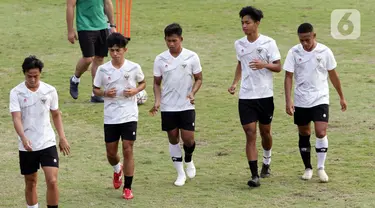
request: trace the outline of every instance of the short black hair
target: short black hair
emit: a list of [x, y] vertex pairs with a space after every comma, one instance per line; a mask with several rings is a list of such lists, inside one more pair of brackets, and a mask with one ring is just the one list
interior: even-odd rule
[[252, 20], [256, 21], [260, 21], [264, 16], [263, 17], [263, 12], [261, 10], [257, 9], [256, 8], [251, 6], [246, 6], [248, 7], [243, 7], [239, 13], [239, 16], [242, 18], [247, 15], [249, 15], [250, 16]]
[[124, 37], [121, 33], [113, 32], [115, 33], [111, 33], [107, 38], [107, 46], [110, 48], [115, 46], [115, 45], [119, 47], [120, 48], [125, 48], [128, 43], [128, 39]]
[[309, 23], [304, 23], [302, 24], [298, 27], [298, 28], [297, 32], [300, 33], [309, 33], [314, 31], [313, 26]]
[[41, 73], [44, 66], [44, 63], [40, 60], [34, 55], [29, 55], [31, 56], [26, 57], [22, 65], [23, 72], [24, 74], [30, 70], [33, 69], [38, 68]]
[[166, 27], [165, 26], [164, 33], [165, 37], [171, 36], [174, 35], [181, 36], [182, 34], [182, 30], [181, 26], [177, 23], [173, 23], [171, 24]]

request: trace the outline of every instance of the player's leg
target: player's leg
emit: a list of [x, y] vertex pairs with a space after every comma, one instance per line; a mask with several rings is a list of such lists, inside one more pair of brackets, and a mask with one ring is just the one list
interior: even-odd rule
[[[94, 79], [96, 74], [97, 68], [104, 63], [104, 57], [107, 57], [108, 53], [108, 47], [106, 41], [108, 35], [108, 31], [109, 30], [106, 29], [98, 31], [98, 39], [97, 37], [94, 47], [95, 45], [95, 54], [91, 67], [92, 83]], [[103, 98], [93, 94], [92, 93], [91, 102], [98, 103], [104, 102]]]
[[180, 121], [178, 122], [182, 125], [179, 126], [181, 134], [181, 138], [183, 141], [183, 146], [185, 154], [184, 160], [186, 165], [186, 175], [190, 178], [194, 178], [196, 174], [196, 169], [194, 163], [192, 159], [193, 154], [196, 145], [194, 137], [195, 125], [195, 110], [186, 110], [188, 111], [183, 111], [179, 113], [179, 117]]
[[82, 58], [78, 61], [74, 75], [70, 78], [70, 93], [73, 98], [76, 99], [78, 98], [78, 86], [80, 82], [80, 78], [82, 74], [86, 71], [91, 63], [92, 63], [95, 52], [94, 47], [95, 34], [91, 31], [79, 31], [78, 34], [79, 42], [82, 53]]
[[260, 135], [262, 139], [263, 155], [263, 163], [260, 176], [263, 178], [271, 176], [270, 175], [270, 165], [271, 161], [272, 145], [271, 124], [273, 117], [274, 110], [274, 106], [273, 97], [269, 97], [271, 98], [264, 98], [259, 100], [259, 109], [260, 107], [259, 116], [259, 127]]
[[41, 165], [45, 175], [45, 177], [47, 188], [47, 192], [46, 196], [47, 202], [47, 207], [50, 208], [58, 208], [59, 194], [57, 182], [58, 175], [59, 159], [57, 150], [56, 146], [51, 146], [53, 147], [50, 147], [40, 151], [40, 157]]
[[244, 132], [246, 136], [246, 153], [249, 166], [251, 174], [251, 178], [248, 182], [249, 187], [256, 187], [260, 186], [258, 171], [258, 167], [257, 162], [258, 154], [256, 146], [256, 134], [257, 129], [256, 129], [258, 117], [257, 112], [254, 105], [254, 100], [244, 100], [240, 99], [238, 104], [240, 119]]
[[124, 160], [123, 165], [124, 179], [123, 198], [128, 200], [133, 198], [132, 188], [131, 187], [133, 179], [134, 173], [134, 166], [133, 149], [134, 143], [136, 139], [137, 126], [137, 122], [128, 122], [123, 125], [121, 137], [122, 137], [122, 148]]
[[174, 183], [177, 186], [182, 186], [185, 184], [186, 178], [185, 172], [183, 168], [183, 164], [182, 159], [183, 161], [182, 153], [181, 149], [179, 145], [179, 132], [178, 125], [177, 120], [178, 122], [178, 116], [176, 112], [161, 112], [162, 122], [162, 130], [167, 132], [168, 137], [169, 141], [169, 150], [173, 163], [178, 175], [177, 178]]
[[311, 163], [311, 148], [310, 139], [311, 131], [310, 127], [311, 119], [311, 115], [310, 108], [303, 108], [295, 107], [294, 118], [294, 123], [298, 126], [299, 140], [299, 148], [301, 157], [305, 167], [304, 175], [303, 173], [302, 178], [304, 180], [310, 180], [312, 177], [313, 173]]
[[315, 145], [317, 157], [317, 172], [321, 182], [328, 182], [328, 176], [325, 171], [325, 162], [328, 149], [328, 142], [327, 133], [329, 114], [329, 106], [325, 104], [321, 105], [318, 105], [313, 108], [314, 115], [313, 119], [315, 128], [316, 142], [316, 147]]
[[40, 159], [38, 152], [33, 152], [19, 151], [19, 162], [20, 166], [21, 174], [24, 175], [25, 181], [25, 195], [27, 206], [29, 208], [37, 208], [39, 207], [38, 203], [37, 190], [37, 181], [38, 177], [37, 172], [39, 168]]
[[113, 180], [113, 185], [115, 189], [116, 189], [120, 188], [122, 184], [122, 180], [123, 166], [120, 162], [120, 158], [118, 154], [118, 143], [120, 138], [121, 132], [120, 124], [104, 124], [105, 143], [106, 147], [107, 159], [109, 163], [113, 168], [114, 169]]

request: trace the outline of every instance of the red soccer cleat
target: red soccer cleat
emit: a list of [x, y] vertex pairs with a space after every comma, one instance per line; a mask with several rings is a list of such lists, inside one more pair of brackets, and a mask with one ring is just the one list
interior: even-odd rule
[[119, 173], [114, 172], [113, 181], [113, 185], [115, 189], [119, 189], [121, 187], [122, 183], [123, 167], [123, 165], [121, 165], [121, 168]]
[[133, 199], [134, 197], [132, 193], [132, 190], [130, 189], [125, 188], [123, 191], [123, 193], [122, 197], [127, 200]]

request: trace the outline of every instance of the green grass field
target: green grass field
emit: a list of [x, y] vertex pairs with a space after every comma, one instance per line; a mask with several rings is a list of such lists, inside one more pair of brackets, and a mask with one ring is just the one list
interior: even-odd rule
[[[87, 207], [171, 207], [375, 207], [374, 152], [375, 108], [374, 46], [373, 1], [368, 0], [356, 1], [342, 0], [286, 1], [194, 0], [186, 1], [148, 0], [134, 1], [132, 11], [132, 37], [127, 58], [140, 64], [146, 76], [147, 85], [146, 89], [150, 98], [146, 104], [140, 107], [139, 129], [135, 149], [136, 170], [133, 185], [135, 198], [129, 202], [121, 199], [121, 191], [112, 189], [112, 168], [106, 161], [103, 134], [103, 104], [90, 104], [91, 78], [90, 73], [85, 74], [81, 82], [79, 100], [73, 100], [69, 94], [69, 79], [80, 56], [79, 44], [72, 45], [67, 41], [65, 17], [65, 1], [33, 0], [14, 1], [1, 0], [0, 5], [0, 76], [0, 109], [0, 169], [0, 208], [25, 207], [23, 176], [19, 173], [17, 140], [9, 111], [9, 90], [25, 79], [20, 71], [23, 59], [30, 54], [35, 54], [45, 62], [42, 80], [57, 87], [67, 138], [71, 143], [72, 153], [69, 157], [61, 157], [59, 177], [60, 207], [66, 208]], [[299, 179], [304, 168], [298, 150], [298, 135], [292, 119], [285, 112], [283, 85], [284, 72], [274, 75], [275, 114], [273, 124], [272, 178], [261, 180], [262, 186], [256, 189], [249, 189], [246, 184], [250, 175], [245, 155], [245, 137], [239, 122], [236, 96], [228, 95], [227, 90], [232, 81], [236, 64], [234, 40], [243, 37], [238, 11], [245, 5], [253, 5], [263, 10], [265, 18], [261, 21], [260, 32], [275, 39], [279, 47], [283, 62], [290, 47], [298, 43], [296, 32], [298, 25], [306, 21], [311, 22], [316, 28], [318, 41], [328, 45], [335, 54], [338, 64], [337, 68], [348, 104], [347, 112], [341, 113], [337, 94], [331, 85], [330, 123], [328, 131], [329, 149], [326, 167], [331, 182], [324, 184], [319, 183], [315, 172], [312, 180], [307, 182]], [[153, 105], [152, 80], [152, 67], [155, 56], [166, 49], [163, 39], [163, 28], [171, 22], [179, 22], [183, 27], [184, 47], [196, 51], [200, 56], [203, 69], [203, 85], [196, 97], [196, 134], [197, 146], [194, 158], [197, 169], [197, 177], [182, 187], [173, 186], [176, 175], [169, 156], [166, 134], [161, 131], [160, 116], [150, 117], [147, 112]], [[361, 11], [361, 37], [356, 40], [335, 40], [330, 35], [330, 16], [333, 9], [353, 8]], [[46, 208], [44, 175], [40, 170], [38, 186], [39, 203]], [[315, 150], [311, 162], [316, 166]], [[312, 135], [312, 146], [316, 141]], [[259, 139], [258, 148], [262, 153]]]

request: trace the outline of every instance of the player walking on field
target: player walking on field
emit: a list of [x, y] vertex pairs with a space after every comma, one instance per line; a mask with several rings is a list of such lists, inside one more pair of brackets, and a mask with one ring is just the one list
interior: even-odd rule
[[270, 170], [272, 143], [271, 126], [274, 111], [273, 92], [273, 72], [281, 72], [280, 54], [277, 46], [275, 40], [258, 32], [258, 27], [263, 16], [262, 11], [250, 6], [241, 9], [239, 13], [241, 20], [243, 30], [246, 36], [234, 42], [238, 62], [233, 82], [229, 89], [229, 93], [234, 94], [237, 85], [241, 78], [241, 87], [239, 93], [239, 100], [238, 105], [240, 121], [246, 136], [246, 153], [249, 166], [251, 173], [251, 178], [248, 182], [249, 187], [256, 187], [260, 186], [260, 182], [258, 172], [258, 154], [256, 146], [257, 126], [257, 122], [262, 140], [263, 154], [263, 163], [260, 176], [264, 178], [270, 176]]
[[34, 56], [30, 56], [24, 59], [22, 66], [23, 72], [25, 76], [25, 80], [10, 91], [10, 111], [12, 116], [14, 127], [18, 135], [19, 141], [19, 161], [21, 172], [25, 179], [25, 195], [28, 208], [39, 208], [37, 193], [37, 188], [38, 170], [41, 166], [44, 172], [47, 188], [47, 208], [58, 208], [59, 194], [57, 182], [59, 162], [59, 158], [56, 146], [55, 134], [50, 121], [50, 114], [51, 112], [53, 122], [59, 137], [59, 149], [65, 155], [70, 154], [70, 147], [64, 133], [63, 125], [60, 111], [58, 107], [58, 97], [56, 89], [52, 86], [40, 80], [41, 73], [44, 66], [43, 62], [38, 59]]
[[[124, 36], [119, 33], [113, 33], [108, 36], [107, 42], [112, 60], [100, 66], [94, 80], [94, 87], [93, 91], [95, 95], [104, 97], [104, 131], [107, 156], [108, 162], [114, 167], [113, 185], [115, 189], [121, 188], [123, 174], [125, 178], [124, 182], [123, 195], [123, 199], [132, 199], [133, 195], [131, 187], [134, 173], [134, 169], [133, 148], [137, 133], [138, 111], [137, 100], [135, 95], [144, 89], [146, 85], [143, 73], [139, 64], [133, 62], [125, 59], [125, 54], [127, 50], [126, 46], [128, 41]], [[122, 141], [122, 150], [124, 159], [123, 166], [120, 162], [120, 158], [117, 153], [120, 136]]]
[[[298, 126], [300, 154], [306, 169], [301, 179], [307, 180], [311, 179], [313, 174], [310, 156], [311, 146], [310, 142], [311, 130], [310, 125], [312, 120], [314, 125], [316, 140], [315, 148], [317, 155], [317, 173], [321, 182], [328, 182], [328, 176], [325, 171], [325, 163], [328, 146], [327, 131], [329, 116], [329, 94], [328, 77], [329, 77], [340, 98], [341, 111], [346, 111], [347, 105], [341, 87], [340, 81], [336, 71], [337, 63], [331, 50], [326, 46], [316, 41], [316, 34], [311, 23], [304, 23], [299, 26], [297, 31], [300, 43], [291, 48], [288, 53], [283, 67], [286, 72], [284, 84], [285, 89], [286, 111], [287, 115], [294, 116], [294, 123]], [[291, 93], [293, 80], [293, 75], [295, 80], [294, 99], [294, 105], [291, 97]]]
[[[164, 31], [166, 44], [169, 49], [156, 56], [154, 64], [154, 90], [155, 102], [153, 108], [149, 111], [153, 116], [158, 112], [160, 107], [162, 124], [162, 130], [167, 132], [169, 141], [169, 151], [178, 174], [176, 181], [173, 183], [177, 186], [184, 186], [186, 179], [186, 175], [191, 178], [195, 178], [196, 170], [192, 159], [192, 155], [195, 149], [194, 130], [195, 132], [195, 96], [202, 84], [202, 69], [198, 55], [192, 51], [182, 47], [182, 29], [179, 24], [174, 23], [167, 26]], [[182, 151], [179, 145], [180, 137], [182, 138], [185, 155], [184, 159], [186, 166], [186, 174], [185, 173], [183, 163]], [[160, 88], [163, 81], [163, 89]]]

